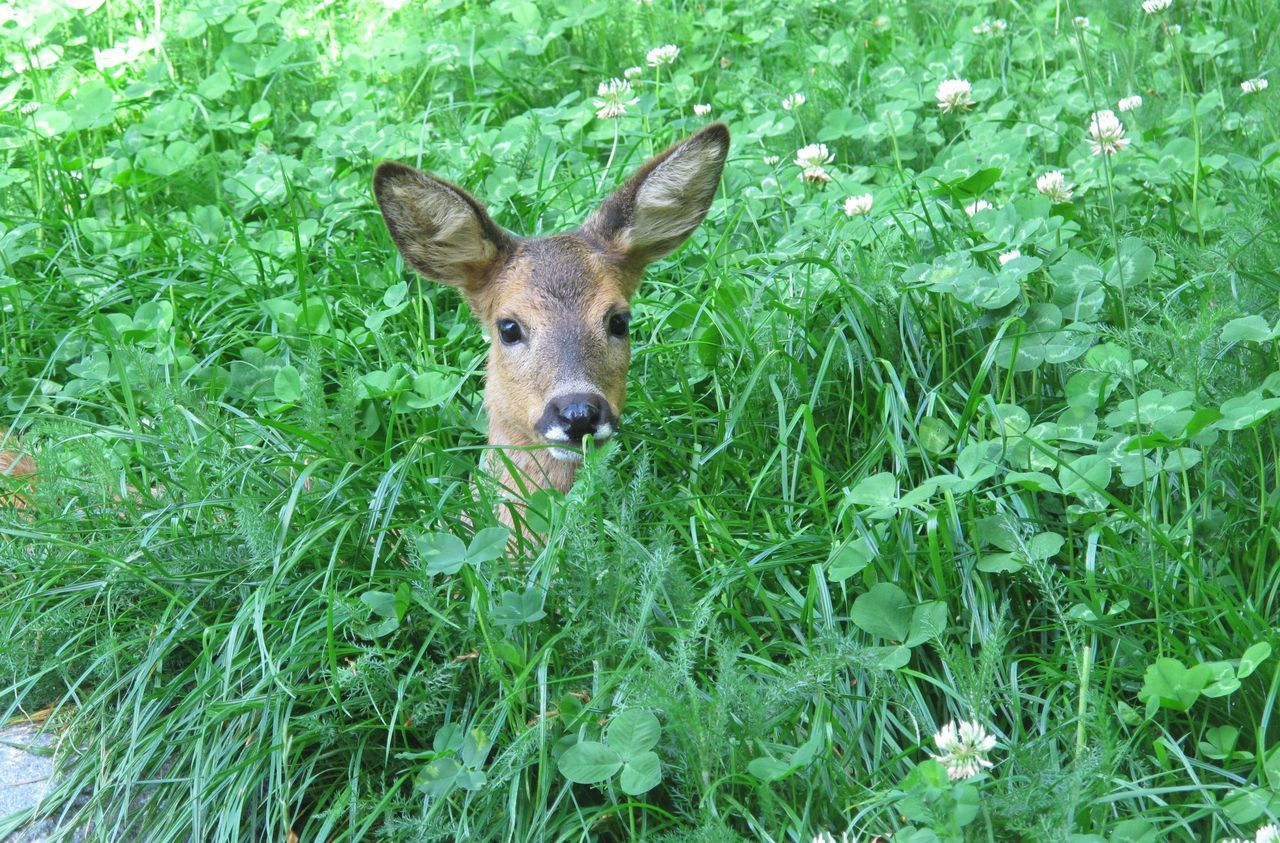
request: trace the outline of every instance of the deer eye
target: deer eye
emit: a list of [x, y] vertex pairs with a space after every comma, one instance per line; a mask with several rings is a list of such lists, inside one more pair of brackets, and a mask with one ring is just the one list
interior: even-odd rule
[[507, 345], [511, 345], [520, 342], [523, 338], [523, 332], [521, 327], [518, 322], [510, 319], [502, 319], [497, 321], [496, 325], [502, 342]]
[[630, 312], [616, 313], [610, 319], [608, 325], [608, 329], [611, 336], [618, 338], [624, 338], [628, 335], [631, 316]]

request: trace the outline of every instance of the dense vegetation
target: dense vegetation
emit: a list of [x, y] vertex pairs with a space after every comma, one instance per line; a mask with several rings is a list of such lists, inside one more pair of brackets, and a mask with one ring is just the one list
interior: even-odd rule
[[[1280, 8], [1268, 0], [1003, 0], [686, 3], [682, 0], [277, 3], [258, 0], [11, 0], [0, 5], [0, 448], [34, 459], [35, 478], [0, 480], [0, 712], [46, 720], [59, 736], [60, 785], [41, 811], [128, 840], [809, 840], [821, 833], [897, 840], [1212, 840], [1253, 835], [1280, 815], [1280, 657], [1271, 656], [1280, 594], [1277, 409], [1280, 405], [1280, 91], [1261, 82], [1280, 62]], [[510, 231], [538, 235], [575, 226], [636, 164], [712, 119], [729, 123], [734, 142], [720, 197], [687, 246], [653, 267], [635, 305], [631, 391], [621, 437], [590, 457], [573, 492], [532, 503], [545, 542], [505, 558], [489, 500], [473, 500], [472, 479], [486, 440], [479, 397], [486, 343], [455, 291], [412, 277], [396, 254], [369, 194], [371, 168], [382, 158], [410, 162], [471, 188]], [[996, 742], [966, 771], [933, 738], [950, 721], [970, 721]]]

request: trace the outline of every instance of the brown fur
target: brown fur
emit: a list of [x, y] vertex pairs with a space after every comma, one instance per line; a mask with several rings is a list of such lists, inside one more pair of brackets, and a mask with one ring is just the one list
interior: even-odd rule
[[[605, 416], [615, 424], [624, 407], [630, 355], [629, 341], [611, 336], [607, 328], [612, 315], [626, 312], [646, 265], [678, 247], [704, 218], [717, 189], [729, 142], [727, 128], [715, 123], [647, 162], [576, 231], [542, 238], [520, 239], [502, 230], [489, 217], [482, 204], [459, 187], [400, 164], [380, 164], [374, 178], [374, 192], [394, 242], [408, 264], [424, 276], [459, 288], [491, 338], [485, 393], [491, 443], [500, 447], [503, 458], [489, 461], [490, 470], [501, 484], [518, 492], [549, 486], [566, 492], [573, 483], [578, 463], [555, 457], [536, 427], [553, 400], [566, 393], [588, 392], [602, 397], [609, 404]], [[502, 342], [495, 325], [506, 318], [520, 323], [524, 339], [511, 347]]]
[[17, 489], [30, 490], [36, 470], [36, 464], [30, 456], [21, 452], [4, 450], [0, 452], [0, 507], [7, 506], [24, 509], [28, 506], [24, 496], [13, 490]]

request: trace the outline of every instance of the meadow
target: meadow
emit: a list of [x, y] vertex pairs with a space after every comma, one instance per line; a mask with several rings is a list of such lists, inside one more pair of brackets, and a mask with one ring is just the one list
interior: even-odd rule
[[[1280, 84], [1280, 6], [1269, 0], [653, 0], [333, 0], [7, 0], [0, 8], [0, 446], [24, 473], [0, 479], [0, 722], [34, 718], [56, 736], [60, 779], [37, 813], [105, 841], [1098, 841], [1276, 840], [1280, 809], [1280, 657], [1274, 620], [1280, 608]], [[631, 387], [619, 437], [589, 453], [575, 488], [528, 502], [536, 538], [505, 552], [491, 497], [472, 491], [486, 441], [481, 378], [488, 343], [456, 291], [413, 275], [397, 254], [371, 196], [375, 164], [401, 160], [467, 187], [505, 228], [524, 236], [572, 229], [646, 157], [715, 120], [732, 130], [730, 157], [708, 219], [678, 252], [652, 266], [633, 306]], [[31, 817], [0, 818], [1, 838]]]

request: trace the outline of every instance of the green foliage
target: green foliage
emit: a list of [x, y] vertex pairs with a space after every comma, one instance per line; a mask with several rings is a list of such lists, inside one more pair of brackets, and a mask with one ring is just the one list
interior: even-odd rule
[[[59, 734], [61, 781], [38, 810], [105, 839], [156, 840], [811, 840], [820, 832], [911, 840], [1189, 841], [1248, 836], [1280, 816], [1280, 743], [1275, 718], [1280, 376], [1280, 157], [1276, 90], [1241, 89], [1280, 63], [1280, 7], [1254, 0], [1203, 0], [1147, 15], [1137, 0], [928, 3], [455, 2], [298, 4], [247, 0], [32, 0], [0, 7], [0, 450], [34, 457], [36, 482], [0, 474], [0, 675], [8, 717], [44, 710]], [[406, 272], [373, 206], [368, 179], [379, 159], [405, 160], [469, 188], [515, 233], [539, 235], [576, 226], [633, 167], [712, 118], [729, 123], [734, 141], [721, 195], [688, 245], [651, 269], [637, 299], [628, 407], [616, 443], [589, 456], [571, 494], [538, 493], [526, 513], [538, 543], [496, 525], [497, 496], [476, 477], [486, 453], [481, 384], [487, 346], [457, 293]], [[931, 756], [940, 726], [974, 720], [998, 738], [989, 770], [957, 781]], [[635, 102], [617, 121], [597, 117], [596, 86], [632, 67]], [[1131, 145], [1114, 156], [1091, 154], [1090, 114], [1116, 109]], [[944, 79], [970, 80], [972, 106], [943, 112], [934, 94]], [[793, 163], [809, 143], [827, 144], [824, 180]], [[675, 62], [652, 68], [646, 51], [672, 42]], [[1037, 189], [1037, 179], [1057, 170], [1066, 192]], [[1, 838], [27, 819], [0, 819]]]

